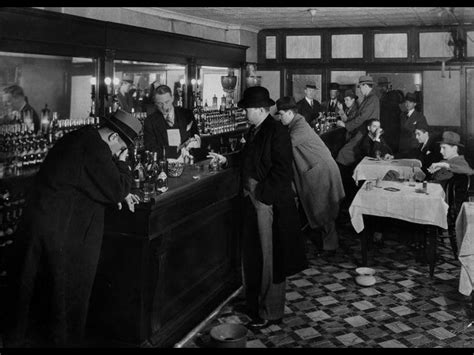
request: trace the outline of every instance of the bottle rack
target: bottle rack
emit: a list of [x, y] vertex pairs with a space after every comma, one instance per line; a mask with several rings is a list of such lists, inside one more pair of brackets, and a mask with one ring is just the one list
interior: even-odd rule
[[237, 109], [233, 107], [222, 110], [211, 108], [198, 106], [193, 109], [194, 117], [198, 126], [200, 136], [206, 136], [217, 135], [225, 133], [234, 132], [239, 130], [248, 128], [248, 122], [246, 118], [245, 111], [242, 109]]

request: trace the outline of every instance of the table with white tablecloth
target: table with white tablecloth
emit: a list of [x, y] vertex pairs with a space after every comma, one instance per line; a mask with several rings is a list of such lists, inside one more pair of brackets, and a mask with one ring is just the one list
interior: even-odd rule
[[459, 287], [459, 292], [467, 296], [470, 295], [474, 287], [474, 202], [464, 202], [456, 219], [456, 234], [457, 244], [459, 248], [458, 258], [461, 263], [461, 269]]
[[355, 168], [352, 176], [356, 183], [362, 180], [374, 180], [379, 178], [382, 179], [388, 171], [393, 170], [398, 172], [401, 178], [409, 179], [409, 178], [413, 173], [413, 167], [417, 175], [425, 177], [425, 175], [421, 169], [422, 164], [421, 164], [420, 160], [414, 159], [406, 159], [380, 160], [366, 156], [362, 160]]
[[[367, 215], [394, 218], [418, 224], [436, 226], [447, 230], [447, 215], [449, 206], [445, 201], [445, 193], [441, 185], [434, 183], [427, 183], [427, 189], [425, 194], [422, 190], [422, 183], [415, 183], [413, 187], [407, 182], [379, 181], [379, 188], [370, 182], [374, 186], [369, 190], [366, 188], [369, 181], [366, 181], [363, 186], [359, 189], [349, 208], [352, 225], [357, 233], [361, 233], [365, 229], [363, 215]], [[430, 274], [432, 274], [434, 269], [434, 254], [432, 262], [430, 265]], [[363, 250], [363, 263], [366, 263], [366, 250]], [[431, 241], [435, 246], [436, 241]], [[365, 238], [365, 232], [362, 237]]]

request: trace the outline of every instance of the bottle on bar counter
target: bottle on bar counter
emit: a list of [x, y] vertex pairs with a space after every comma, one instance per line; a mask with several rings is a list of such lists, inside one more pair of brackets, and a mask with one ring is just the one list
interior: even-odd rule
[[141, 158], [138, 153], [137, 149], [135, 149], [134, 152], [134, 159], [135, 165], [133, 169], [134, 186], [135, 188], [139, 188], [143, 186], [143, 182], [145, 181], [145, 170], [143, 165], [141, 161]]
[[167, 172], [167, 163], [165, 151], [165, 147], [163, 147], [163, 155], [161, 160], [160, 158], [159, 167], [160, 171], [157, 177], [156, 182], [156, 190], [163, 192], [167, 189], [168, 185]]

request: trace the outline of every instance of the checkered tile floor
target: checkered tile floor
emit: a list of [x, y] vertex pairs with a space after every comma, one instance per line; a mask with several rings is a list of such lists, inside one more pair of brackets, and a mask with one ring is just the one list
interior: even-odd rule
[[[472, 316], [469, 303], [456, 299], [460, 268], [460, 263], [454, 259], [447, 237], [438, 243], [438, 258], [434, 278], [429, 277], [428, 265], [416, 261], [415, 253], [401, 235], [385, 234], [385, 246], [369, 250], [369, 266], [376, 269], [376, 284], [370, 287], [362, 287], [355, 283], [355, 269], [361, 259], [359, 240], [350, 227], [340, 227], [339, 232], [342, 246], [334, 257], [318, 257], [312, 242], [307, 241], [307, 253], [311, 267], [287, 279], [285, 316], [282, 323], [261, 330], [248, 332], [247, 347], [288, 348], [316, 347], [335, 348], [341, 347], [382, 348], [397, 348], [474, 347], [474, 325], [470, 326]], [[245, 323], [249, 320], [246, 315], [233, 311], [233, 306], [243, 300], [238, 295], [222, 308], [220, 312], [183, 346], [188, 348], [213, 347], [209, 333], [211, 328], [221, 323]]]

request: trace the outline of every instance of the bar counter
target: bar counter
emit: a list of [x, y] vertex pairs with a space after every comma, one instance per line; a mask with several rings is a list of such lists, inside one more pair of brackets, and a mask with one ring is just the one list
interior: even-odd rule
[[204, 168], [200, 171], [187, 165], [180, 178], [168, 177], [169, 190], [147, 203], [140, 203], [133, 214], [125, 207], [121, 210], [111, 207], [106, 210], [104, 237], [97, 273], [90, 304], [88, 333], [94, 337], [106, 339], [124, 345], [147, 347], [152, 346], [169, 347], [174, 345], [240, 286], [240, 228], [241, 222], [239, 188], [240, 177], [237, 168], [229, 168], [212, 173], [207, 169], [208, 160], [197, 164]]

